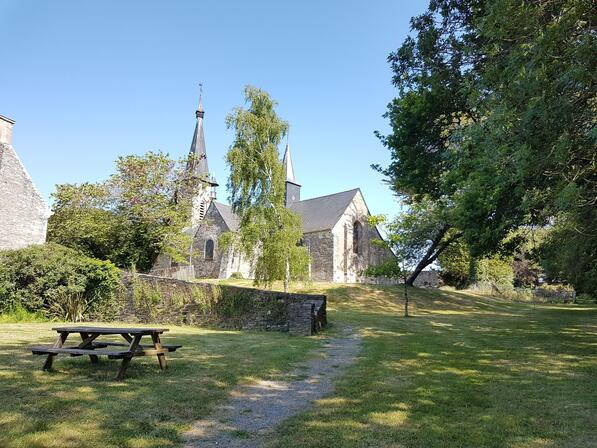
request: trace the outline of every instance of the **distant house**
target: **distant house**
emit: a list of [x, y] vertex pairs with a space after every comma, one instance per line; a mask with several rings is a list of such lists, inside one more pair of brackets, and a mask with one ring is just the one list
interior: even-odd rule
[[[283, 160], [286, 176], [286, 206], [302, 217], [304, 234], [302, 241], [309, 251], [311, 258], [310, 275], [313, 280], [333, 282], [357, 282], [368, 281], [364, 274], [367, 267], [394, 258], [394, 254], [388, 249], [372, 243], [383, 238], [377, 228], [369, 224], [368, 218], [370, 214], [361, 190], [357, 188], [350, 190], [301, 201], [301, 186], [295, 178], [290, 149], [287, 145]], [[190, 151], [188, 170], [192, 170], [195, 177], [202, 179], [203, 187], [194, 199], [192, 226], [189, 230], [193, 237], [194, 256], [191, 261], [196, 278], [228, 278], [234, 273], [239, 273], [246, 278], [252, 277], [252, 264], [241, 254], [231, 250], [221, 250], [218, 246], [218, 237], [225, 232], [238, 230], [239, 220], [230, 207], [215, 200], [215, 177], [209, 172], [203, 126], [204, 112], [201, 99], [196, 114], [197, 121]], [[174, 275], [179, 266], [166, 256], [160, 256], [151, 271], [158, 275]]]
[[50, 210], [22, 164], [12, 145], [12, 129], [14, 121], [0, 114], [0, 250], [21, 248], [35, 244], [43, 244], [46, 239], [47, 221], [50, 215]]

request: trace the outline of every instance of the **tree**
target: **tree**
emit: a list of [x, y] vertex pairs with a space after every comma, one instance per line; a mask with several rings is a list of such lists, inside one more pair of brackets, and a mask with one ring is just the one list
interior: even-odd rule
[[119, 157], [116, 163], [116, 172], [108, 180], [94, 184], [68, 184], [58, 185], [54, 194], [53, 214], [48, 222], [48, 240], [77, 249], [89, 256], [112, 261], [118, 266], [126, 268], [134, 266], [143, 272], [151, 268], [158, 254], [165, 253], [180, 261], [188, 257], [189, 236], [182, 231], [190, 223], [191, 195], [178, 195], [178, 191], [184, 190], [189, 191], [194, 181], [186, 176], [184, 168], [186, 161], [174, 161], [162, 152], [150, 152], [142, 156], [132, 155]]
[[443, 253], [439, 255], [438, 259], [441, 270], [441, 276], [443, 283], [458, 288], [464, 288], [468, 286], [470, 282], [471, 259], [469, 250], [464, 241], [460, 239], [446, 249]]
[[229, 199], [233, 210], [239, 217], [240, 222], [237, 234], [224, 234], [220, 240], [224, 246], [238, 246], [246, 256], [255, 260], [255, 284], [268, 284], [276, 280], [284, 280], [284, 291], [288, 291], [290, 280], [307, 278], [309, 258], [306, 248], [299, 246], [303, 233], [300, 217], [285, 207], [285, 178], [278, 147], [288, 128], [288, 124], [277, 116], [275, 109], [276, 104], [266, 92], [248, 85], [244, 91], [247, 108], [237, 107], [227, 117], [227, 127], [234, 130], [235, 138], [226, 158], [230, 168], [230, 176], [228, 181]]
[[[583, 248], [572, 251], [595, 266], [597, 249], [594, 226], [597, 219], [597, 137], [594, 120], [597, 104], [594, 72], [597, 50], [597, 37], [594, 32], [594, 9], [588, 0], [566, 0], [523, 2], [512, 0], [483, 1], [479, 0], [432, 0], [426, 12], [411, 21], [413, 33], [389, 59], [394, 73], [393, 82], [399, 94], [389, 105], [387, 113], [392, 129], [389, 135], [379, 137], [391, 153], [392, 161], [387, 167], [375, 167], [385, 174], [395, 193], [413, 203], [428, 200], [440, 202], [450, 210], [446, 224], [459, 231], [474, 257], [483, 257], [501, 251], [509, 234], [524, 226], [546, 226], [566, 222], [571, 232], [560, 233], [568, 240], [559, 243]], [[590, 270], [578, 276], [561, 265], [558, 270], [579, 287], [586, 288]]]
[[461, 237], [462, 233], [448, 224], [450, 211], [439, 202], [428, 200], [413, 201], [410, 206], [385, 226], [388, 233], [388, 240], [394, 253], [402, 260], [408, 260], [409, 270], [405, 283], [409, 286], [413, 286], [415, 279], [425, 268], [433, 264], [447, 248]]

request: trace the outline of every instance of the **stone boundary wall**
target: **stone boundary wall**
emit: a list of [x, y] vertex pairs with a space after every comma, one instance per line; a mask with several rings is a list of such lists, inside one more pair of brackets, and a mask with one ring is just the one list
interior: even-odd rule
[[327, 325], [326, 295], [297, 294], [262, 290], [258, 289], [208, 283], [193, 282], [150, 275], [125, 273], [123, 279], [124, 289], [121, 298], [123, 302], [117, 319], [127, 322], [142, 323], [183, 324], [233, 329], [252, 329], [288, 332], [294, 335], [312, 335]]

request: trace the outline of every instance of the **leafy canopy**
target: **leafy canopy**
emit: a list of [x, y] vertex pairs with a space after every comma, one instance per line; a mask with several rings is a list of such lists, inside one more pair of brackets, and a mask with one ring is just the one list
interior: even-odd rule
[[150, 269], [159, 253], [166, 253], [180, 261], [188, 257], [189, 237], [182, 230], [189, 225], [192, 194], [178, 194], [182, 191], [188, 192], [197, 187], [195, 180], [189, 178], [184, 168], [186, 161], [175, 161], [162, 152], [149, 152], [143, 156], [133, 155], [119, 157], [116, 163], [116, 172], [106, 181], [97, 183], [69, 184], [58, 185], [53, 195], [53, 212], [48, 225], [48, 240], [79, 250], [89, 256], [112, 261], [120, 267], [134, 266], [143, 271]]
[[309, 258], [306, 248], [299, 246], [302, 235], [302, 224], [299, 216], [285, 207], [285, 177], [278, 147], [288, 128], [288, 124], [277, 116], [275, 109], [276, 104], [266, 92], [248, 85], [244, 91], [247, 107], [237, 107], [227, 116], [227, 127], [234, 130], [234, 141], [226, 157], [231, 170], [228, 182], [229, 198], [233, 210], [240, 218], [239, 230], [237, 234], [224, 234], [219, 242], [225, 246], [237, 246], [249, 257], [255, 261], [255, 283], [268, 284], [276, 280], [283, 280], [287, 290], [289, 280], [307, 278]]

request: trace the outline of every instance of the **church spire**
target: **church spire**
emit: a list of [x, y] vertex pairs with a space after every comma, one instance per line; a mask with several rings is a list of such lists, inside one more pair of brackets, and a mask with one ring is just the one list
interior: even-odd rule
[[285, 183], [285, 199], [286, 207], [290, 206], [295, 202], [300, 201], [300, 193], [301, 185], [296, 181], [291, 155], [289, 144], [287, 139], [286, 149], [283, 158], [283, 163], [285, 175], [286, 176]]
[[214, 179], [210, 178], [207, 157], [204, 133], [204, 113], [202, 98], [202, 84], [200, 84], [200, 92], [198, 106], [195, 114], [196, 116], [196, 124], [189, 154], [189, 161], [187, 165], [187, 169], [192, 170], [193, 174], [213, 185], [217, 185]]
[[296, 180], [293, 167], [290, 149], [288, 140], [287, 138], [287, 142], [283, 159], [283, 164], [286, 177], [286, 181], [296, 183]]

